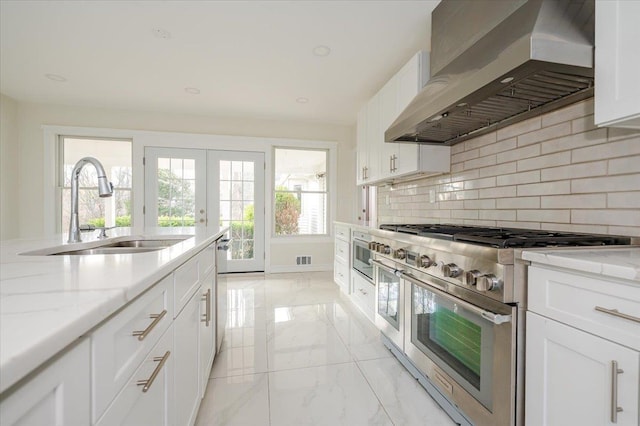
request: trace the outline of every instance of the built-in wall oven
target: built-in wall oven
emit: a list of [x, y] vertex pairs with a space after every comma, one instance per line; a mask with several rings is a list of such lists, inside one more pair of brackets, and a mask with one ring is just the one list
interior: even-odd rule
[[369, 281], [373, 283], [373, 267], [371, 263], [371, 250], [369, 246], [372, 237], [366, 232], [356, 230], [352, 230], [352, 242], [353, 246], [352, 255], [352, 269], [361, 275]]

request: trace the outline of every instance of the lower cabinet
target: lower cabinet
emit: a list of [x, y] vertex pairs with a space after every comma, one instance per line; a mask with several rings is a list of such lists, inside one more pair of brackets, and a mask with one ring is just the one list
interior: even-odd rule
[[528, 311], [527, 315], [526, 386], [526, 425], [574, 425], [589, 426], [614, 425], [623, 426], [640, 424], [638, 412], [640, 379], [640, 352]]
[[174, 424], [172, 420], [172, 395], [174, 371], [173, 340], [173, 325], [164, 334], [129, 380], [97, 423], [100, 426], [116, 425], [131, 426], [147, 425], [162, 426], [168, 426]]
[[374, 284], [358, 275], [359, 274], [355, 273], [351, 275], [352, 283], [351, 296], [352, 300], [372, 322], [374, 322], [375, 304], [375, 289]]
[[202, 285], [200, 289], [200, 316], [199, 355], [200, 363], [199, 368], [200, 398], [202, 398], [206, 389], [214, 358], [216, 338], [215, 334], [216, 330], [216, 319], [215, 298], [216, 272], [214, 268], [202, 281]]
[[91, 424], [90, 411], [90, 349], [89, 340], [85, 339], [69, 351], [53, 362], [3, 399], [0, 403], [0, 422], [1, 426], [24, 425], [50, 425], [81, 426]]
[[192, 297], [174, 321], [174, 363], [175, 367], [173, 400], [175, 404], [175, 425], [190, 425], [194, 423], [200, 401], [199, 372], [199, 356], [198, 345], [200, 330], [200, 292], [198, 291]]

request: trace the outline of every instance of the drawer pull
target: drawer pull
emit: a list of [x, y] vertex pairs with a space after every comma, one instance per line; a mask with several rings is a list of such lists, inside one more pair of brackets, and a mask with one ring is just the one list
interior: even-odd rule
[[598, 306], [596, 306], [594, 310], [605, 313], [621, 318], [640, 323], [640, 317], [636, 317], [631, 315], [619, 312], [617, 309], [609, 309]]
[[612, 376], [611, 383], [611, 423], [617, 423], [617, 414], [623, 411], [623, 408], [618, 406], [618, 375], [623, 373], [624, 371], [618, 368], [618, 364], [615, 360], [611, 362], [611, 372]]
[[155, 362], [159, 362], [159, 363], [154, 370], [148, 380], [141, 380], [137, 381], [137, 386], [143, 386], [142, 392], [146, 393], [150, 388], [159, 373], [170, 355], [170, 351], [166, 351], [162, 357], [154, 357], [153, 360]]
[[203, 295], [201, 300], [205, 301], [205, 309], [206, 309], [205, 313], [202, 317], [201, 322], [205, 322], [205, 326], [208, 327], [211, 320], [211, 289], [208, 289], [206, 293]]
[[141, 331], [133, 331], [132, 335], [137, 336], [139, 341], [142, 341], [153, 329], [162, 319], [166, 315], [167, 311], [166, 309], [159, 314], [152, 314], [148, 316], [153, 320], [147, 328]]

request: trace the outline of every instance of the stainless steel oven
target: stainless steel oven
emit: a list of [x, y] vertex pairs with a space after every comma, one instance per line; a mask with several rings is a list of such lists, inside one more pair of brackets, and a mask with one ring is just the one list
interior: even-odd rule
[[371, 237], [368, 233], [354, 230], [352, 233], [352, 242], [353, 246], [352, 255], [352, 268], [373, 283], [373, 267], [370, 261], [372, 257], [369, 245]]
[[516, 335], [517, 308], [474, 294], [464, 294], [464, 298], [455, 297], [447, 291], [450, 284], [430, 275], [414, 271], [402, 274], [405, 291], [405, 334], [404, 351], [412, 362], [458, 407], [478, 425], [507, 425], [512, 423], [515, 412], [513, 393], [504, 391], [515, 387]]
[[405, 292], [400, 277], [402, 272], [399, 265], [395, 263], [388, 263], [378, 260], [372, 260], [374, 267], [374, 283], [376, 288], [375, 309], [375, 323], [379, 330], [397, 346], [401, 351], [404, 346], [404, 304]]

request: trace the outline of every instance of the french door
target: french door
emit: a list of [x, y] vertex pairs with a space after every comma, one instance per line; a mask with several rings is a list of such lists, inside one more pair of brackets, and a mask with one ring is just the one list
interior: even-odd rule
[[175, 227], [190, 226], [210, 228], [213, 233], [224, 227], [228, 227], [231, 243], [227, 255], [227, 272], [264, 271], [264, 153], [150, 147], [145, 149], [145, 226]]

